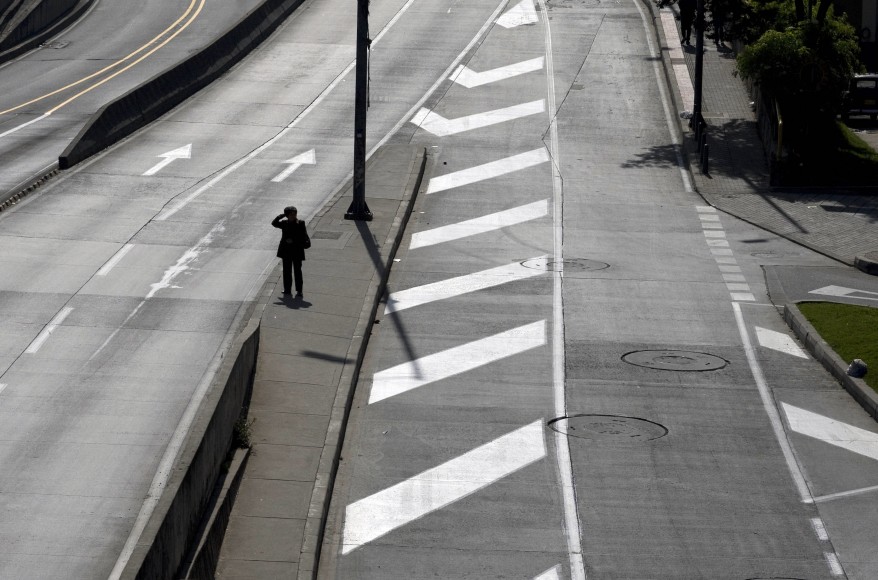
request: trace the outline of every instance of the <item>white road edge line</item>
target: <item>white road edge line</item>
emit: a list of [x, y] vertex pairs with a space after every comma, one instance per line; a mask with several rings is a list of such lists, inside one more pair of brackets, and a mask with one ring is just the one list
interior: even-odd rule
[[823, 521], [821, 517], [811, 517], [811, 523], [816, 535], [820, 541], [828, 541], [829, 537], [827, 532]]
[[[557, 418], [567, 416], [566, 393], [566, 367], [564, 339], [565, 335], [562, 285], [563, 279], [563, 182], [560, 172], [560, 147], [558, 135], [552, 36], [545, 0], [538, 0], [543, 17], [546, 64], [547, 91], [549, 118], [550, 153], [552, 158], [553, 194], [553, 257], [558, 267], [553, 276], [553, 315], [552, 336], [554, 413]], [[562, 494], [566, 540], [572, 580], [583, 580], [587, 578], [582, 552], [582, 539], [581, 523], [577, 506], [576, 491], [565, 421], [558, 421], [563, 427], [553, 432], [556, 449], [558, 471]]]
[[0, 139], [6, 136], [14, 133], [18, 131], [42, 120], [49, 116], [52, 114], [47, 112], [38, 117], [2, 133], [0, 133]]
[[538, 420], [444, 463], [348, 505], [345, 511], [341, 554], [346, 554], [411, 522], [473, 494], [507, 476], [545, 458], [544, 420]]
[[837, 555], [833, 552], [825, 552], [824, 556], [830, 569], [832, 576], [842, 576], [845, 574], [842, 566], [839, 560]]
[[653, 68], [659, 90], [669, 132], [674, 146], [677, 163], [686, 192], [692, 193], [694, 189], [683, 159], [681, 146], [682, 142], [678, 133], [675, 117], [671, 114], [670, 103], [673, 102], [668, 93], [668, 89], [661, 75], [659, 62], [662, 57], [662, 52], [656, 48], [648, 24], [648, 20], [640, 0], [631, 0], [639, 11], [644, 28], [650, 53], [653, 57]]
[[769, 420], [801, 499], [805, 503], [813, 503], [813, 497], [795, 457], [783, 426], [782, 419], [769, 391], [769, 388], [751, 340], [744, 320], [740, 303], [733, 302], [732, 306], [750, 370], [756, 383], [760, 397]]
[[124, 257], [128, 253], [134, 248], [134, 244], [128, 243], [121, 248], [100, 268], [96, 274], [98, 276], [106, 276]]
[[59, 312], [55, 316], [30, 344], [24, 352], [28, 354], [33, 354], [37, 353], [48, 338], [74, 309], [72, 307], [66, 306]]

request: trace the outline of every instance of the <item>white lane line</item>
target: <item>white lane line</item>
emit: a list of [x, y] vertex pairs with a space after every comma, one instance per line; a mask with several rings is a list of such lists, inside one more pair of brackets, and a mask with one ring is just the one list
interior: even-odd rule
[[781, 403], [792, 430], [803, 435], [810, 437], [872, 459], [878, 460], [878, 434], [784, 403]]
[[282, 163], [287, 164], [290, 165], [270, 181], [277, 183], [282, 182], [304, 164], [312, 165], [316, 164], [316, 153], [314, 149], [312, 149], [306, 152], [289, 159]]
[[[553, 408], [556, 417], [567, 416], [566, 393], [566, 370], [563, 288], [563, 182], [560, 171], [560, 141], [558, 136], [557, 111], [552, 36], [550, 18], [542, 18], [544, 30], [544, 41], [546, 60], [546, 85], [549, 110], [549, 146], [552, 157], [553, 197], [553, 260], [560, 266], [553, 274], [552, 376], [553, 392]], [[556, 463], [562, 495], [565, 533], [570, 567], [571, 580], [585, 580], [586, 576], [581, 543], [582, 534], [573, 473], [565, 422], [559, 422], [564, 424], [563, 428], [553, 432], [556, 452]], [[548, 15], [546, 0], [538, 0], [542, 13]], [[678, 162], [682, 165], [682, 157], [678, 155]]]
[[727, 264], [718, 264], [719, 270], [724, 273], [738, 273], [742, 272], [740, 266]]
[[451, 77], [452, 81], [467, 88], [472, 88], [508, 79], [517, 76], [542, 69], [544, 65], [544, 56], [504, 66], [481, 72], [477, 72], [464, 65], [460, 65]]
[[545, 148], [535, 150], [515, 155], [502, 159], [437, 177], [431, 179], [426, 193], [431, 194], [501, 176], [544, 163], [549, 161], [549, 155]]
[[546, 341], [546, 321], [539, 321], [503, 332], [489, 337], [455, 347], [375, 373], [368, 403], [373, 404], [443, 379], [454, 376], [545, 345]]
[[169, 164], [178, 159], [191, 159], [192, 143], [168, 152], [156, 156], [164, 159], [143, 173], [142, 176], [151, 176], [156, 174]]
[[[695, 206], [697, 212], [701, 214], [715, 214], [717, 211], [715, 207], [711, 206], [699, 205]], [[704, 219], [710, 219], [708, 218], [701, 218]], [[718, 215], [717, 218], [718, 220]]]
[[541, 100], [529, 102], [503, 108], [452, 119], [448, 119], [426, 108], [422, 108], [410, 121], [424, 130], [441, 137], [452, 135], [509, 121], [545, 112], [545, 100]]
[[726, 285], [728, 290], [734, 292], [746, 292], [750, 291], [750, 287], [747, 283], [743, 283], [727, 282]]
[[728, 257], [733, 256], [732, 250], [728, 248], [722, 248], [710, 247], [710, 251], [713, 256], [719, 256]]
[[1, 393], [7, 388], [8, 384], [2, 383], [0, 383], [0, 393]]
[[824, 524], [822, 518], [818, 517], [811, 518], [811, 523], [816, 535], [820, 541], [828, 541], [829, 537]]
[[724, 282], [739, 282], [743, 283], [746, 282], [746, 277], [741, 274], [731, 274], [723, 273], [722, 275]]
[[[878, 300], [878, 292], [874, 292], [849, 288], [831, 285], [810, 291], [810, 294], [831, 296], [836, 297], [846, 297], [864, 300]], [[865, 294], [870, 296], [857, 296], [854, 294]]]
[[795, 485], [802, 501], [806, 503], [813, 503], [813, 498], [802, 472], [796, 460], [783, 426], [782, 420], [773, 399], [743, 317], [741, 304], [733, 301], [732, 306], [741, 339], [751, 373], [755, 380], [762, 403], [782, 452]]
[[731, 246], [730, 245], [727, 239], [721, 239], [707, 238], [706, 241], [707, 245], [712, 248], [719, 247], [719, 248]]
[[756, 300], [755, 296], [751, 293], [741, 292], [731, 292], [730, 294], [732, 301], [747, 302], [755, 302]]
[[17, 126], [2, 133], [0, 133], [0, 138], [5, 137], [27, 127], [44, 119], [52, 114], [47, 112], [40, 116], [27, 122]]
[[121, 248], [100, 268], [96, 274], [98, 276], [106, 276], [124, 257], [128, 253], [134, 248], [134, 244], [128, 243]]
[[711, 230], [707, 230], [703, 231], [703, 235], [708, 239], [713, 238], [724, 238], [727, 236], [723, 230]]
[[[731, 256], [718, 256], [714, 255], [714, 258], [717, 264], [724, 265], [722, 264], [729, 265], [734, 265], [738, 263], [735, 258]], [[730, 250], [728, 254], [731, 254]], [[719, 267], [722, 268], [722, 266]]]
[[857, 489], [851, 490], [843, 492], [839, 492], [816, 497], [813, 498], [814, 503], [818, 503], [864, 494], [878, 491], [878, 485]]
[[[696, 210], [700, 212], [699, 217], [702, 222], [708, 223], [719, 222], [720, 218], [718, 214], [714, 213], [705, 213], [698, 209], [699, 206], [696, 206]], [[709, 209], [714, 209], [713, 207]]]
[[785, 353], [799, 358], [808, 359], [809, 357], [801, 347], [789, 336], [783, 333], [756, 326], [755, 328], [757, 339], [760, 345], [766, 348]]
[[497, 21], [497, 23], [507, 29], [535, 23], [538, 22], [538, 17], [532, 0], [523, 0], [504, 14]]
[[830, 569], [832, 576], [842, 576], [845, 574], [840, 562], [836, 554], [831, 552], [825, 552], [824, 556]]
[[537, 202], [481, 217], [413, 234], [410, 249], [425, 247], [493, 231], [543, 217], [548, 214], [548, 200]]
[[56, 315], [31, 343], [25, 351], [28, 354], [35, 354], [55, 330], [73, 310], [73, 308], [68, 306], [63, 308]]
[[561, 580], [561, 565], [556, 565], [550, 569], [538, 575], [532, 580]]
[[501, 285], [506, 283], [542, 275], [546, 272], [547, 264], [547, 256], [541, 256], [528, 260], [531, 266], [525, 266], [518, 262], [486, 270], [472, 274], [461, 276], [392, 293], [389, 297], [385, 310], [385, 314], [400, 311], [417, 306]]
[[348, 505], [345, 510], [342, 554], [346, 554], [432, 512], [452, 504], [545, 457], [546, 449], [543, 434], [543, 422], [539, 420], [498, 438], [436, 467], [430, 469], [372, 495]]
[[702, 228], [706, 230], [709, 229], [723, 229], [723, 227], [721, 223], [717, 222], [702, 222]]

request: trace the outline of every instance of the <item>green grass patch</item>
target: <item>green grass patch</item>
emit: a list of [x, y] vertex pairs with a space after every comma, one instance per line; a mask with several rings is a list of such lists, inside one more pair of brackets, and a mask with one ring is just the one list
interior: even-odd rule
[[796, 305], [821, 336], [845, 362], [849, 363], [856, 358], [861, 358], [870, 368], [863, 380], [872, 388], [878, 392], [878, 308], [826, 302], [809, 302]]

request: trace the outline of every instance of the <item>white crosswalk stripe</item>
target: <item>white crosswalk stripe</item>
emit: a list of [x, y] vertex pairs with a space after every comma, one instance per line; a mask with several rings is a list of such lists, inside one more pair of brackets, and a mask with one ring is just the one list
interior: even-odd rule
[[347, 554], [359, 547], [426, 515], [466, 497], [527, 466], [544, 458], [546, 454], [542, 419], [498, 438], [449, 461], [365, 498], [348, 505], [345, 512], [342, 553]]
[[545, 273], [547, 265], [547, 256], [541, 256], [527, 261], [530, 266], [525, 266], [518, 262], [467, 275], [461, 276], [392, 293], [389, 297], [385, 310], [385, 314], [400, 311], [417, 306], [501, 285], [510, 282], [534, 277]]
[[539, 21], [533, 1], [534, 0], [524, 0], [498, 18], [497, 23], [505, 28], [513, 28], [524, 25], [533, 24]]
[[410, 249], [416, 249], [493, 231], [548, 215], [548, 200], [537, 202], [489, 215], [413, 234], [410, 245]]
[[784, 403], [782, 403], [782, 407], [787, 417], [791, 429], [796, 432], [878, 461], [878, 434]]
[[481, 165], [437, 177], [431, 179], [426, 193], [431, 194], [489, 179], [511, 173], [549, 161], [549, 155], [544, 147]]
[[460, 65], [450, 77], [456, 83], [468, 88], [473, 88], [499, 81], [543, 69], [545, 60], [544, 56], [480, 72], [476, 72], [464, 65]]
[[368, 403], [373, 404], [440, 380], [466, 372], [546, 344], [546, 321], [539, 321], [421, 358], [375, 373]]

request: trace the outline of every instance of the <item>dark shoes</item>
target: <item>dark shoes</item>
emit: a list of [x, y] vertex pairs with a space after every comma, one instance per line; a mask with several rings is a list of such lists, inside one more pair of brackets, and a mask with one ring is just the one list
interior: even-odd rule
[[301, 292], [297, 292], [295, 296], [297, 298], [303, 298], [303, 293]]

